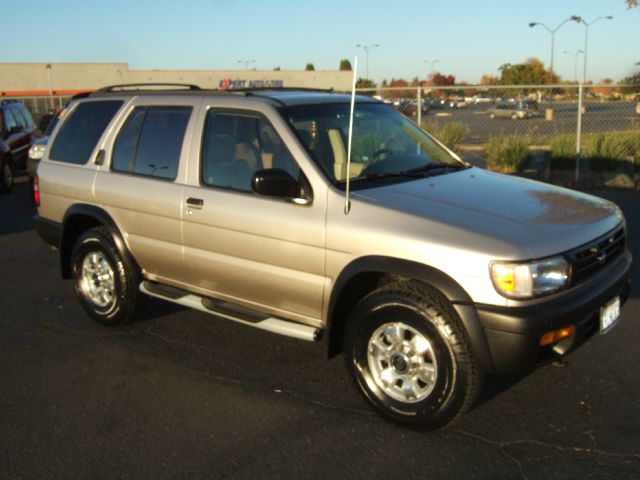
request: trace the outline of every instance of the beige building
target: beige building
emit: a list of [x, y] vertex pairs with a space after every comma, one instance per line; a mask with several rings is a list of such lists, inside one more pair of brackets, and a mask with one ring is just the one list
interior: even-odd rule
[[183, 83], [194, 84], [206, 89], [233, 88], [289, 87], [331, 89], [345, 91], [351, 88], [352, 72], [348, 71], [256, 70], [131, 70], [127, 63], [0, 63], [0, 96], [22, 96], [55, 94], [66, 95], [100, 88], [109, 85], [133, 83]]

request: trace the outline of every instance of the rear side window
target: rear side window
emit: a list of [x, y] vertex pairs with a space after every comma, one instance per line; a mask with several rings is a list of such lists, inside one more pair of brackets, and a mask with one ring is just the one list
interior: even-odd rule
[[29, 126], [24, 115], [22, 111], [16, 104], [15, 108], [12, 108], [13, 113], [17, 123], [22, 129], [27, 129], [30, 127]]
[[11, 132], [11, 130], [18, 126], [16, 119], [15, 119], [13, 114], [9, 108], [5, 109], [5, 120], [6, 128], [7, 132]]
[[191, 112], [191, 107], [171, 107], [139, 107], [134, 109], [125, 122], [115, 142], [111, 166], [112, 170], [172, 180], [176, 179], [180, 154], [186, 129]]
[[83, 102], [75, 108], [62, 126], [51, 148], [50, 155], [51, 160], [80, 165], [87, 163], [98, 141], [115, 114], [124, 102], [120, 100]]
[[35, 123], [34, 123], [30, 113], [28, 109], [22, 104], [19, 104], [19, 108], [26, 121], [26, 127], [29, 129], [35, 129], [36, 127]]

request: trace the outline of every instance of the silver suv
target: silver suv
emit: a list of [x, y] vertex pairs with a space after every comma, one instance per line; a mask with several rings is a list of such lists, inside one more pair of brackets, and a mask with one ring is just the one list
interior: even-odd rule
[[39, 209], [34, 221], [42, 238], [59, 249], [63, 278], [72, 278], [80, 303], [92, 318], [110, 327], [131, 320], [149, 295], [251, 326], [310, 341], [323, 341], [330, 357], [342, 352], [356, 384], [373, 406], [393, 420], [426, 428], [442, 427], [469, 409], [481, 388], [483, 375], [526, 369], [565, 354], [597, 333], [605, 333], [617, 323], [630, 287], [631, 256], [626, 246], [626, 222], [616, 205], [585, 194], [473, 168], [389, 106], [367, 97], [356, 97], [350, 142], [350, 97], [342, 94], [283, 90], [231, 92], [206, 91], [196, 88], [155, 90], [126, 86], [107, 88], [73, 101], [55, 131], [38, 169], [34, 191]]

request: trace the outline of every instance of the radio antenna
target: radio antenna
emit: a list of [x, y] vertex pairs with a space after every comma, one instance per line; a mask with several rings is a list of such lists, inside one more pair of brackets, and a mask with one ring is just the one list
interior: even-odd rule
[[346, 169], [345, 198], [344, 214], [348, 215], [351, 209], [350, 198], [350, 170], [352, 147], [353, 124], [355, 101], [356, 86], [357, 80], [358, 56], [356, 55], [354, 59], [353, 78], [351, 94], [350, 113], [349, 121], [348, 140], [347, 162]]

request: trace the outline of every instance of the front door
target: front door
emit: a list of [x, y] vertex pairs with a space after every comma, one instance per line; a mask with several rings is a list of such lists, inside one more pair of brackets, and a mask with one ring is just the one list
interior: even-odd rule
[[190, 283], [218, 298], [313, 325], [320, 322], [324, 279], [325, 199], [319, 194], [309, 205], [299, 205], [283, 199], [260, 196], [251, 190], [252, 173], [260, 169], [279, 168], [287, 171], [295, 178], [302, 178], [303, 174], [273, 126], [264, 116], [256, 113], [210, 109], [206, 115], [200, 159], [199, 186], [186, 186], [184, 198], [186, 212], [183, 223], [185, 260], [191, 274]]

